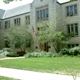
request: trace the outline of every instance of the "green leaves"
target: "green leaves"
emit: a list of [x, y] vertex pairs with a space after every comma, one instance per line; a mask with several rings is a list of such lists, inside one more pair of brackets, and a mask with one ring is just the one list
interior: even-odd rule
[[4, 3], [8, 4], [13, 1], [23, 1], [21, 0], [3, 0]]
[[21, 49], [22, 44], [23, 45], [25, 45], [25, 46], [22, 47], [25, 48], [26, 45], [26, 42], [27, 40], [31, 40], [32, 37], [31, 36], [30, 32], [28, 31], [28, 27], [26, 26], [11, 26], [5, 33], [4, 31], [4, 35], [7, 41], [8, 40], [12, 46], [12, 44], [20, 43], [19, 44]]
[[[71, 37], [73, 34], [65, 34], [65, 33], [63, 33], [62, 31], [55, 31], [53, 30], [53, 27], [52, 26], [49, 26], [47, 27], [47, 25], [44, 25], [42, 29], [40, 29], [40, 31], [38, 31], [37, 39], [39, 40], [40, 43], [46, 43], [46, 42], [50, 42], [53, 43], [53, 45], [56, 51], [59, 52], [61, 50], [62, 47], [65, 47], [66, 44], [68, 43], [68, 41]], [[54, 31], [54, 32], [53, 31]]]

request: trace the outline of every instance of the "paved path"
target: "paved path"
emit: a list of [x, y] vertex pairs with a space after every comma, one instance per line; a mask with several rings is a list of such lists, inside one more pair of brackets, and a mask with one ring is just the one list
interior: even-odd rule
[[[3, 76], [14, 78], [22, 80], [74, 80], [72, 76], [62, 75], [55, 74], [47, 73], [36, 72], [24, 70], [14, 69], [8, 68], [4, 68], [0, 67], [0, 75]], [[80, 76], [79, 78], [76, 79], [79, 80], [80, 80]]]
[[12, 59], [24, 58], [25, 57], [3, 57], [5, 58], [0, 58], [0, 60]]

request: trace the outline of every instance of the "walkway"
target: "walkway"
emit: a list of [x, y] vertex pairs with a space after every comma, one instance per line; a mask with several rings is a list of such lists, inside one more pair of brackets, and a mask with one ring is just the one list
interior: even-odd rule
[[5, 58], [0, 58], [0, 60], [12, 59], [24, 58], [25, 57], [3, 57]]
[[[3, 76], [9, 77], [22, 80], [74, 80], [72, 76], [62, 75], [56, 74], [46, 73], [36, 72], [24, 70], [14, 69], [8, 68], [4, 68], [0, 67], [0, 75]], [[80, 76], [79, 78], [76, 79], [79, 80], [80, 80]]]

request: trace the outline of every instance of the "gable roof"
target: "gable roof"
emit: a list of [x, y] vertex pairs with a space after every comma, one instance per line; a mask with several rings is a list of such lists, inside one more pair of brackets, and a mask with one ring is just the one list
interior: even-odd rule
[[5, 12], [5, 10], [0, 9], [0, 19], [2, 19]]
[[3, 19], [15, 16], [19, 15], [30, 12], [30, 4], [25, 4], [27, 5], [23, 5], [9, 10], [6, 10], [5, 14], [4, 15]]

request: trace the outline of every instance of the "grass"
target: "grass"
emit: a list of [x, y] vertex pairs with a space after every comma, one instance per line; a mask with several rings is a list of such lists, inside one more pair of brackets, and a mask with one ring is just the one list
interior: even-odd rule
[[5, 56], [0, 56], [0, 58], [5, 58]]
[[16, 68], [18, 69], [29, 70], [35, 71], [46, 72], [54, 73], [61, 74], [67, 74], [71, 75], [78, 74], [80, 73], [80, 58], [78, 57], [57, 57], [53, 58], [27, 58], [19, 59], [5, 60], [1, 60], [0, 63], [0, 67]]
[[15, 79], [6, 77], [0, 76], [0, 80], [17, 80], [19, 79]]

